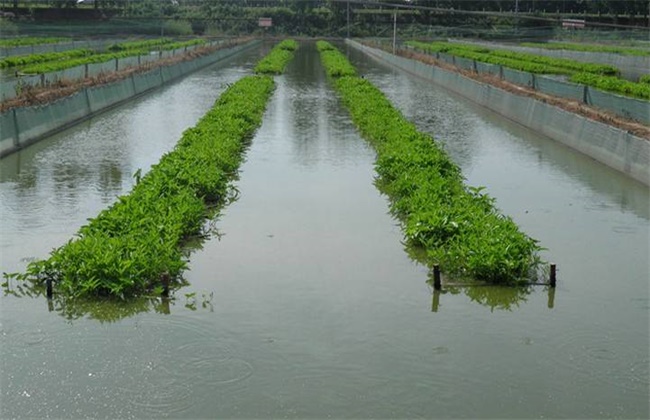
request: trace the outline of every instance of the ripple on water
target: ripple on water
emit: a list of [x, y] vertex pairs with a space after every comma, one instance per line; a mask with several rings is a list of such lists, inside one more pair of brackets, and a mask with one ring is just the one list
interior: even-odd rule
[[645, 389], [647, 392], [648, 382], [648, 354], [633, 346], [621, 346], [616, 340], [609, 336], [600, 335], [595, 332], [579, 331], [573, 331], [564, 335], [561, 345], [557, 347], [557, 353], [565, 356], [554, 360], [559, 363], [568, 371], [572, 371], [577, 375], [621, 388], [630, 391], [636, 392]]

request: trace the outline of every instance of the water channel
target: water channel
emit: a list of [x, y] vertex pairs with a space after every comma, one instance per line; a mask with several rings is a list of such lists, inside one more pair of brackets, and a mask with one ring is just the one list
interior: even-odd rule
[[[170, 301], [145, 301], [126, 307], [87, 305], [74, 308], [49, 307], [44, 298], [0, 297], [1, 380], [0, 417], [115, 418], [443, 418], [456, 417], [647, 418], [649, 414], [649, 190], [568, 149], [400, 71], [390, 69], [350, 49], [350, 58], [420, 129], [433, 133], [462, 167], [470, 185], [485, 185], [501, 209], [547, 248], [544, 257], [559, 264], [558, 287], [554, 293], [542, 287], [516, 292], [484, 288], [449, 288], [440, 295], [432, 294], [426, 269], [409, 258], [401, 243], [400, 229], [387, 212], [387, 201], [373, 186], [374, 151], [359, 137], [325, 78], [313, 44], [305, 44], [282, 77], [248, 153], [237, 186], [241, 194], [214, 223], [216, 234], [195, 247], [186, 277], [189, 284]], [[15, 271], [70, 239], [84, 222], [133, 186], [131, 174], [156, 162], [211, 105], [221, 90], [248, 71], [263, 52], [254, 50], [195, 74], [171, 86], [95, 118], [0, 161], [1, 271]]]

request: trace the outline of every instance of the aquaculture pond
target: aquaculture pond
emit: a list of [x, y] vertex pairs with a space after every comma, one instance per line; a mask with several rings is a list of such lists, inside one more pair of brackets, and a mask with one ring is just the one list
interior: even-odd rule
[[[388, 203], [373, 185], [375, 151], [358, 135], [325, 76], [314, 44], [302, 44], [283, 76], [276, 76], [277, 86], [236, 183], [240, 195], [213, 224], [212, 236], [193, 245], [186, 285], [168, 299], [145, 299], [126, 306], [86, 303], [66, 306], [40, 298], [4, 296], [0, 299], [1, 380], [0, 417], [113, 418], [420, 418], [481, 417], [648, 418], [649, 190], [588, 159], [411, 76], [386, 67], [350, 49], [350, 60], [423, 130], [434, 134], [464, 171], [469, 185], [486, 186], [500, 208], [546, 248], [543, 257], [558, 263], [558, 289], [445, 288], [438, 294], [430, 290], [428, 270], [409, 258], [398, 223], [387, 213]], [[133, 186], [132, 173], [155, 163], [210, 106], [226, 85], [249, 72], [265, 51], [256, 49], [196, 74], [151, 95], [114, 110], [0, 161], [1, 271], [15, 271], [70, 239], [83, 223]]]

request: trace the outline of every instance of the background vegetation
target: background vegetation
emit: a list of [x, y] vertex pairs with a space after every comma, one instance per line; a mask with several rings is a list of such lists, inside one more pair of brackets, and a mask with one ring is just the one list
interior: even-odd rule
[[[2, 9], [10, 14], [12, 21], [39, 23], [42, 30], [54, 29], [53, 23], [77, 21], [80, 25], [69, 24], [61, 31], [90, 30], [82, 22], [92, 19], [101, 21], [103, 25], [95, 25], [95, 33], [106, 28], [115, 31], [179, 35], [186, 34], [227, 35], [267, 32], [272, 34], [322, 36], [381, 36], [392, 30], [393, 13], [397, 11], [397, 23], [401, 32], [412, 36], [438, 34], [445, 36], [511, 36], [514, 30], [547, 36], [559, 27], [562, 18], [585, 18], [589, 24], [613, 25], [619, 33], [627, 26], [648, 27], [648, 2], [644, 0], [600, 0], [596, 1], [572, 0], [398, 0], [391, 1], [339, 0], [86, 0], [80, 4], [75, 0], [3, 0]], [[272, 17], [273, 27], [264, 29], [258, 27], [259, 17]]]

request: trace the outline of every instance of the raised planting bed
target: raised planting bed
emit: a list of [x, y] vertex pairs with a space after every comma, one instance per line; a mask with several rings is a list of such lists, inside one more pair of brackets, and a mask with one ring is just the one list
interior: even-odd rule
[[254, 70], [256, 74], [264, 74], [271, 75], [283, 73], [287, 64], [293, 57], [293, 53], [298, 47], [298, 43], [294, 40], [283, 40], [274, 47], [267, 56], [262, 59], [256, 66]]
[[[373, 145], [377, 152], [376, 170], [379, 175], [376, 182], [377, 187], [390, 198], [390, 210], [400, 221], [407, 244], [423, 249], [424, 261], [429, 265], [438, 264], [443, 271], [452, 276], [501, 284], [515, 284], [530, 283], [543, 263], [537, 253], [542, 249], [535, 240], [520, 231], [512, 219], [501, 214], [495, 205], [495, 200], [486, 194], [483, 189], [464, 185], [460, 169], [428, 134], [420, 132], [396, 110], [380, 90], [367, 80], [346, 72], [344, 76], [330, 78], [362, 135]], [[317, 45], [324, 58], [323, 63], [326, 68], [332, 63], [347, 59], [340, 52], [335, 51], [322, 40]], [[336, 61], [331, 57], [335, 53], [339, 55]]]

